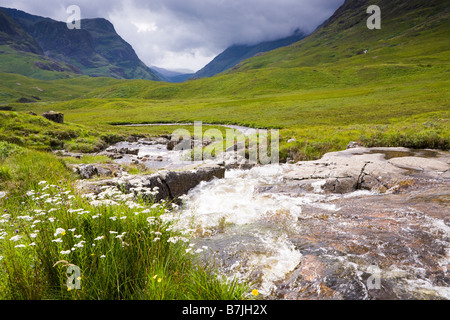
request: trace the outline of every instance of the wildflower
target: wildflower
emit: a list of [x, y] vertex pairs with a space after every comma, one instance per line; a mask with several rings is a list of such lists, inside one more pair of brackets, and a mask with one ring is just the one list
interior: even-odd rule
[[66, 232], [65, 230], [61, 228], [57, 228], [55, 233], [54, 234], [55, 237], [59, 235], [60, 234], [64, 236]]
[[159, 276], [157, 274], [153, 276], [153, 279], [155, 279]]
[[118, 234], [118, 232], [116, 231], [109, 231], [110, 234]]
[[117, 217], [113, 216], [115, 217], [113, 217], [108, 218], [114, 221], [116, 221]]
[[85, 243], [85, 241], [80, 241], [80, 242], [74, 245], [74, 247], [80, 248], [84, 247], [83, 243]]
[[160, 240], [160, 239], [161, 238], [157, 237], [153, 239], [153, 242], [156, 242]]
[[82, 235], [74, 235], [74, 237], [78, 239], [82, 237]]
[[33, 242], [28, 245], [30, 246], [36, 246], [36, 244], [37, 243]]
[[23, 244], [19, 244], [21, 245], [16, 245], [15, 248], [22, 248], [27, 247]]
[[162, 278], [158, 278], [157, 281], [159, 284], [162, 280]]
[[70, 230], [68, 231], [75, 232], [76, 228], [72, 228], [74, 229], [68, 229]]
[[10, 241], [14, 241], [15, 242], [21, 239], [22, 237], [19, 235], [17, 235], [12, 237], [11, 236]]
[[41, 181], [37, 184], [40, 185], [47, 184], [47, 181]]
[[64, 241], [60, 238], [56, 239], [51, 241], [57, 243], [61, 243]]
[[100, 258], [105, 258], [107, 256], [105, 255], [101, 255]]
[[103, 234], [102, 236], [100, 236], [94, 239], [96, 241], [104, 239], [104, 238]]
[[252, 292], [252, 293], [254, 296], [258, 296], [259, 294], [258, 290], [257, 289], [253, 289]]
[[66, 250], [68, 251], [61, 251], [60, 254], [65, 255], [67, 255], [71, 253], [71, 250]]

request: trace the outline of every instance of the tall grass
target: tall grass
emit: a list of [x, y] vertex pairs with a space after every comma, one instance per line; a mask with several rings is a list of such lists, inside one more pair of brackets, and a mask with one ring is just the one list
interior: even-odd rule
[[[6, 190], [8, 195], [0, 200], [0, 299], [100, 299], [104, 300], [125, 299], [206, 299], [242, 299], [248, 293], [248, 286], [217, 274], [217, 270], [200, 261], [200, 257], [192, 252], [199, 251], [190, 242], [189, 236], [173, 228], [174, 221], [168, 213], [175, 207], [165, 202], [155, 203], [144, 199], [158, 191], [141, 189], [140, 193], [124, 194], [116, 188], [107, 189], [98, 196], [78, 194], [71, 175], [55, 156], [24, 149], [10, 153], [0, 161], [0, 166], [10, 170], [9, 181], [0, 181], [0, 190]], [[75, 280], [67, 273], [69, 266], [75, 266], [80, 273]], [[2, 150], [16, 148], [3, 144]], [[44, 168], [54, 170], [53, 175]], [[80, 283], [79, 289], [72, 286]], [[16, 190], [8, 189], [12, 185]]]

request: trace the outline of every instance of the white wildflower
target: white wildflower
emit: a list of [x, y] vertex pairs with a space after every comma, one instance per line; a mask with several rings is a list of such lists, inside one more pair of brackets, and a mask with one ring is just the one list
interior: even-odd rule
[[28, 245], [30, 246], [36, 246], [36, 244], [37, 243], [33, 242]]
[[83, 244], [86, 242], [84, 241], [80, 241], [80, 242], [74, 245], [74, 247], [81, 248], [85, 246]]
[[82, 235], [74, 235], [74, 237], [78, 239], [82, 237]]
[[19, 244], [21, 245], [16, 245], [15, 248], [22, 248], [27, 247], [23, 244]]
[[37, 184], [40, 185], [47, 184], [47, 181], [41, 181]]
[[159, 237], [155, 237], [153, 240], [153, 242], [156, 242], [160, 240], [160, 238]]
[[11, 236], [10, 241], [14, 241], [15, 242], [21, 239], [23, 237], [19, 235], [17, 235], [12, 237]]
[[66, 232], [65, 230], [61, 228], [57, 228], [55, 233], [54, 234], [55, 237], [59, 235], [60, 234], [64, 235]]
[[71, 253], [71, 250], [66, 250], [68, 251], [61, 251], [60, 254], [65, 255], [67, 255]]
[[56, 239], [51, 241], [57, 243], [61, 243], [64, 241], [60, 238]]
[[101, 255], [100, 258], [105, 258], [107, 256], [105, 255]]

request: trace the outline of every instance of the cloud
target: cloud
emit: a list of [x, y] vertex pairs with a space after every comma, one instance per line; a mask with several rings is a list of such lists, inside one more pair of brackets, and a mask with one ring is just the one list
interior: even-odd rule
[[233, 44], [251, 44], [289, 36], [295, 29], [299, 28], [307, 32], [311, 32], [331, 15], [345, 0], [185, 0], [66, 0], [46, 0], [44, 5], [36, 0], [2, 0], [1, 6], [16, 8], [34, 14], [46, 16], [65, 22], [67, 18], [66, 7], [75, 4], [81, 8], [82, 18], [102, 17], [111, 21], [120, 35], [133, 46], [137, 54], [146, 64], [172, 69], [187, 68], [195, 71], [201, 68], [222, 51]]

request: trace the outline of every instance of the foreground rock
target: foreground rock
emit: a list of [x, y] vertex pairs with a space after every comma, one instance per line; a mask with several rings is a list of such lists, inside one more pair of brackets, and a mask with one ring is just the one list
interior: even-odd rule
[[[432, 159], [419, 156], [409, 156], [413, 151], [403, 148], [364, 148], [358, 147], [342, 151], [325, 154], [321, 160], [298, 162], [285, 177], [287, 183], [286, 187], [295, 186], [306, 191], [317, 190], [324, 192], [342, 194], [360, 190], [374, 190], [383, 192], [395, 186], [400, 182], [413, 178], [450, 178], [449, 158], [443, 154], [441, 158]], [[386, 160], [387, 154], [396, 152], [398, 157]]]
[[80, 180], [78, 184], [78, 189], [83, 193], [87, 193], [100, 194], [103, 186], [114, 186], [127, 193], [133, 192], [133, 189], [140, 188], [158, 189], [158, 194], [154, 196], [154, 201], [167, 200], [171, 201], [181, 196], [186, 194], [202, 182], [210, 181], [216, 178], [221, 180], [225, 175], [225, 167], [218, 165], [203, 165], [194, 170], [182, 171], [163, 171], [150, 175], [131, 176], [131, 175], [99, 181]]

